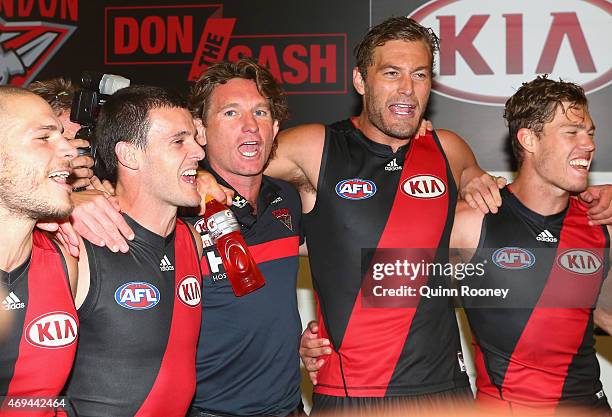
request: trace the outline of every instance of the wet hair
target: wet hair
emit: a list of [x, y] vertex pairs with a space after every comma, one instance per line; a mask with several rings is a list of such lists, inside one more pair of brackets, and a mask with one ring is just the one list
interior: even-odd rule
[[65, 111], [70, 111], [76, 88], [68, 78], [61, 77], [51, 79], [33, 82], [26, 88], [30, 91], [38, 95], [48, 102], [58, 117]]
[[375, 26], [370, 29], [362, 41], [355, 47], [354, 52], [358, 69], [364, 80], [367, 76], [367, 69], [373, 62], [374, 49], [383, 45], [387, 42], [392, 40], [417, 41], [423, 42], [429, 50], [433, 69], [434, 65], [434, 54], [439, 48], [439, 39], [431, 28], [426, 28], [414, 20], [404, 16], [399, 17], [392, 17]]
[[96, 147], [97, 157], [102, 163], [104, 173], [103, 177], [114, 183], [117, 179], [118, 163], [115, 147], [118, 142], [125, 142], [130, 143], [141, 149], [145, 149], [148, 143], [147, 138], [150, 126], [149, 113], [152, 109], [165, 108], [183, 108], [188, 109], [186, 100], [177, 94], [160, 87], [135, 85], [121, 89], [112, 95], [103, 106], [100, 112], [95, 130], [94, 141]]
[[272, 118], [280, 123], [288, 119], [289, 113], [285, 95], [283, 90], [269, 70], [250, 59], [244, 58], [236, 62], [223, 61], [212, 65], [203, 73], [192, 88], [190, 96], [190, 108], [194, 117], [202, 118], [202, 123], [206, 126], [206, 116], [208, 112], [212, 95], [216, 87], [233, 79], [239, 78], [254, 81], [260, 94], [269, 101]]
[[[543, 132], [544, 125], [551, 122], [555, 116], [557, 108], [561, 107], [564, 114], [570, 109], [579, 107], [588, 108], [588, 102], [583, 88], [576, 84], [561, 80], [557, 81], [549, 79], [546, 74], [524, 84], [506, 101], [504, 115], [508, 125], [513, 153], [520, 166], [523, 160], [523, 149], [517, 138], [518, 131], [522, 128], [528, 128], [538, 136]], [[567, 102], [570, 106], [564, 106], [562, 102]]]

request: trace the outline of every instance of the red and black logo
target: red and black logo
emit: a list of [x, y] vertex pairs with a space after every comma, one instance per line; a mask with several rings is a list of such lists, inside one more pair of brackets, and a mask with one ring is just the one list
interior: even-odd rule
[[70, 36], [75, 32], [76, 26], [38, 21], [20, 22], [7, 22], [0, 17], [0, 85], [10, 84], [17, 86], [25, 86], [29, 84], [56, 53]]
[[346, 33], [304, 34], [238, 34], [236, 29], [239, 25], [239, 18], [226, 18], [222, 16], [223, 6], [219, 4], [204, 5], [105, 7], [105, 65], [189, 65], [188, 80], [196, 80], [209, 65], [224, 60], [235, 61], [243, 57], [250, 57], [269, 69], [283, 85], [288, 94], [347, 93], [347, 37]]

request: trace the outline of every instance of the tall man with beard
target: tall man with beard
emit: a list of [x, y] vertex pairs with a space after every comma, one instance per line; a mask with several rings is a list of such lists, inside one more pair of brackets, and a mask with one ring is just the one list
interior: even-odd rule
[[119, 417], [135, 416], [184, 417], [195, 391], [195, 355], [201, 320], [200, 260], [202, 243], [194, 229], [176, 218], [178, 206], [194, 207], [200, 203], [195, 177], [198, 162], [205, 154], [195, 140], [196, 130], [191, 116], [183, 100], [159, 87], [132, 86], [118, 91], [105, 104], [100, 114], [96, 130], [98, 153], [116, 185], [116, 197], [122, 208], [123, 216], [135, 233], [127, 254], [120, 254], [84, 241], [79, 261], [78, 312], [82, 327], [74, 367], [66, 392], [79, 417], [96, 416]]
[[[44, 100], [30, 92], [14, 87], [0, 86], [0, 237], [2, 252], [0, 259], [0, 284], [6, 292], [1, 307], [14, 313], [13, 322], [7, 336], [0, 345], [0, 395], [6, 396], [0, 416], [24, 415], [20, 409], [10, 407], [14, 397], [56, 397], [64, 385], [71, 369], [76, 348], [78, 324], [71, 288], [76, 289], [76, 264], [71, 258], [67, 262], [58, 248], [34, 226], [39, 219], [58, 219], [67, 217], [71, 213], [70, 187], [65, 181], [71, 173], [70, 162], [76, 155], [76, 151], [62, 135], [62, 125], [51, 108]], [[30, 409], [27, 415], [36, 416], [55, 415], [52, 408], [41, 410]], [[53, 372], [44, 371], [53, 363]]]
[[[416, 306], [369, 308], [363, 304], [362, 266], [371, 264], [379, 252], [370, 249], [401, 248], [434, 248], [434, 253], [424, 262], [445, 261], [457, 198], [460, 193], [472, 205], [495, 211], [501, 202], [496, 184], [483, 174], [467, 144], [453, 132], [439, 129], [422, 138], [413, 138], [427, 106], [433, 75], [433, 57], [439, 43], [432, 31], [405, 17], [392, 17], [372, 28], [356, 49], [356, 67], [353, 71], [353, 85], [362, 98], [363, 109], [359, 116], [326, 126], [319, 124], [299, 126], [280, 133], [276, 155], [269, 164], [266, 174], [292, 181], [298, 185], [305, 214], [303, 220], [318, 308], [319, 335], [330, 341], [318, 351], [326, 357], [319, 361], [305, 360], [317, 383], [313, 398], [313, 410], [364, 408], [383, 409], [398, 405], [408, 411], [421, 403], [464, 402], [472, 398], [464, 366], [453, 304], [450, 298], [420, 299]], [[307, 334], [306, 345], [321, 347], [325, 340], [309, 340]], [[610, 202], [608, 198], [603, 205], [607, 211]]]

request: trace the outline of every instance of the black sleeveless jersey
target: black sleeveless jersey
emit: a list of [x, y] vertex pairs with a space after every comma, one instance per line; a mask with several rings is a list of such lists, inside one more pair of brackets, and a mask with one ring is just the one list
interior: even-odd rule
[[315, 393], [336, 396], [377, 397], [422, 394], [452, 389], [469, 385], [461, 362], [461, 349], [453, 304], [451, 298], [418, 299], [413, 306], [378, 306], [372, 309], [364, 305], [364, 274], [361, 266], [371, 264], [377, 258], [381, 248], [431, 248], [432, 257], [439, 261], [446, 259], [457, 194], [449, 164], [435, 132], [411, 141], [394, 153], [390, 147], [371, 141], [355, 128], [349, 119], [326, 127], [326, 131], [315, 206], [303, 219], [317, 301], [321, 335], [331, 340], [334, 350], [319, 372]]
[[125, 215], [126, 220], [135, 233], [135, 238], [129, 242], [129, 253], [117, 253], [86, 243], [90, 272], [90, 287], [87, 297], [78, 312], [82, 329], [73, 370], [65, 392], [80, 417], [120, 417], [135, 416], [184, 417], [195, 392], [195, 358], [201, 318], [201, 278], [198, 254], [193, 235], [187, 225], [178, 219], [175, 231], [165, 238], [151, 232]]
[[599, 367], [594, 348], [593, 325], [593, 308], [608, 270], [610, 241], [606, 226], [589, 226], [585, 208], [575, 199], [570, 199], [568, 207], [561, 213], [549, 216], [542, 216], [528, 209], [507, 188], [502, 190], [503, 203], [498, 214], [484, 216], [479, 247], [472, 262], [484, 262], [485, 274], [476, 284], [479, 288], [508, 289], [506, 299], [497, 301], [463, 297], [466, 312], [475, 338], [478, 397], [481, 402], [509, 406], [515, 411], [525, 407], [555, 408], [568, 400], [584, 404], [595, 403], [604, 396], [599, 378]]
[[[56, 397], [62, 389], [72, 368], [78, 336], [78, 320], [69, 284], [65, 262], [58, 248], [42, 233], [35, 230], [33, 234], [33, 242], [32, 253], [25, 263], [7, 275], [10, 279], [0, 281], [7, 294], [1, 302], [3, 309], [12, 311], [13, 315], [10, 331], [0, 343], [0, 396], [15, 397]], [[56, 414], [52, 408], [27, 410], [28, 416], [51, 416]], [[24, 416], [24, 409], [8, 407], [0, 411], [0, 416]], [[10, 405], [5, 401], [4, 406]]]

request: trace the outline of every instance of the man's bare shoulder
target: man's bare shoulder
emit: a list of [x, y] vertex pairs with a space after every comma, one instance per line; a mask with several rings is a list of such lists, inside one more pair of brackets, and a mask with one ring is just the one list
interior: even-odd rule
[[456, 206], [454, 223], [451, 238], [451, 246], [457, 248], [474, 248], [477, 246], [480, 236], [484, 215], [481, 210], [472, 208], [464, 201], [459, 201]]
[[316, 142], [323, 141], [325, 134], [325, 126], [322, 124], [304, 124], [285, 129], [279, 132], [277, 139], [280, 143], [292, 145], [309, 145], [316, 144]]
[[301, 191], [306, 190], [310, 192], [316, 189], [318, 175], [325, 139], [325, 126], [321, 124], [305, 124], [284, 130], [277, 135], [277, 147], [269, 161], [264, 174], [296, 184]]
[[44, 233], [52, 240], [59, 250], [60, 255], [62, 256], [65, 262], [67, 269], [70, 286], [73, 297], [75, 297], [77, 289], [78, 281], [78, 259], [71, 255], [69, 251], [60, 240], [53, 235], [46, 232]]
[[444, 129], [436, 129], [435, 131], [439, 139], [442, 146], [448, 155], [449, 151], [451, 153], [454, 151], [463, 151], [464, 149], [469, 147], [464, 139], [456, 133], [450, 130]]
[[475, 223], [473, 222], [481, 223], [484, 216], [484, 214], [480, 209], [476, 208], [472, 208], [469, 204], [462, 200], [459, 200], [456, 206], [455, 213], [455, 225], [459, 222], [464, 223]]

